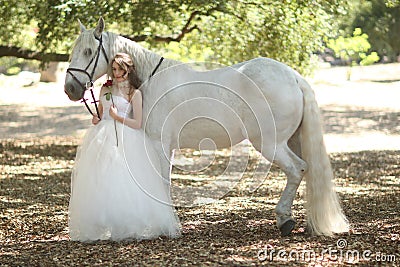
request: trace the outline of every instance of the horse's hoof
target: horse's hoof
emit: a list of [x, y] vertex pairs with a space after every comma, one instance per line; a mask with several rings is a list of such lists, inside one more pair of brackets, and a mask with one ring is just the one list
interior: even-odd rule
[[295, 226], [295, 221], [293, 220], [289, 220], [285, 222], [279, 229], [281, 233], [281, 235], [282, 237], [287, 236], [291, 233]]

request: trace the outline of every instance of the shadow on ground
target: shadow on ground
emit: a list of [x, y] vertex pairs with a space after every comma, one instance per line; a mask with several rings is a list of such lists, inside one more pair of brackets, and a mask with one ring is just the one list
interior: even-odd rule
[[378, 131], [387, 134], [400, 135], [400, 112], [376, 110], [373, 110], [361, 108], [354, 108], [342, 106], [324, 106], [321, 110], [322, 119], [324, 124], [324, 133], [343, 134], [356, 134], [361, 132], [374, 131]]
[[[71, 136], [80, 137], [90, 125], [91, 116], [87, 112], [83, 106], [49, 107], [31, 107], [24, 105], [0, 105], [0, 139], [15, 138], [26, 138], [52, 136]], [[400, 112], [347, 107], [348, 106], [325, 106], [321, 108], [321, 112], [325, 133], [342, 134], [356, 134], [361, 132], [374, 131], [379, 131], [386, 134], [400, 135]]]
[[91, 116], [85, 112], [84, 106], [51, 107], [32, 107], [24, 105], [14, 105], [0, 105], [0, 139], [13, 138], [26, 138], [52, 136], [76, 136], [89, 127]]

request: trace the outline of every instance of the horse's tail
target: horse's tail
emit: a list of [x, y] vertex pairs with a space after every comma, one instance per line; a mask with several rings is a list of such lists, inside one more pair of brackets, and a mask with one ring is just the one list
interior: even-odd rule
[[334, 233], [347, 232], [349, 229], [349, 224], [341, 208], [337, 194], [335, 191], [333, 180], [333, 173], [329, 157], [324, 144], [319, 108], [315, 99], [314, 93], [311, 87], [304, 78], [298, 75], [297, 80], [303, 93], [304, 108], [303, 109], [303, 117], [300, 134], [302, 157], [308, 164], [308, 169], [305, 174], [306, 180], [306, 200], [307, 218], [308, 226], [312, 233], [318, 235], [331, 235]]

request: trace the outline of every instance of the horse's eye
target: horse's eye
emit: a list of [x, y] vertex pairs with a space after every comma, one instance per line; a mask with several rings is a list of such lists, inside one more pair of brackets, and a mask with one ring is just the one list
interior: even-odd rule
[[84, 51], [84, 55], [88, 57], [92, 55], [92, 50], [90, 48], [86, 48]]

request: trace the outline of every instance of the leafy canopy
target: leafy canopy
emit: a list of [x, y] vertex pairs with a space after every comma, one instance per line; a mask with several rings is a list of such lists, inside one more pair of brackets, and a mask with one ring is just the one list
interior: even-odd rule
[[[44, 52], [69, 53], [79, 31], [77, 20], [79, 19], [88, 27], [94, 27], [100, 15], [105, 18], [109, 30], [142, 42], [143, 45], [155, 50], [183, 60], [202, 60], [230, 64], [260, 56], [265, 56], [279, 60], [303, 72], [307, 72], [312, 53], [322, 48], [322, 38], [330, 35], [336, 24], [334, 16], [345, 11], [347, 0], [307, 0], [299, 1], [285, 0], [281, 1], [263, 0], [217, 0], [213, 1], [193, 0], [159, 0], [122, 0], [27, 0], [23, 2], [14, 0], [1, 0], [0, 13], [2, 19], [0, 33], [4, 38], [0, 41], [0, 45], [10, 45], [23, 47]], [[25, 30], [31, 31], [35, 29], [35, 37], [26, 42], [27, 38], [19, 34]]]

